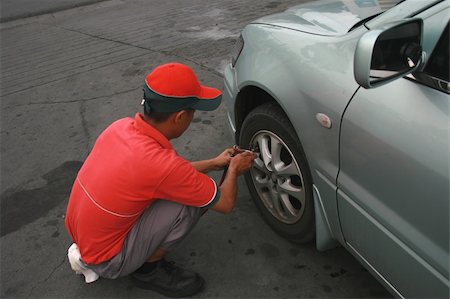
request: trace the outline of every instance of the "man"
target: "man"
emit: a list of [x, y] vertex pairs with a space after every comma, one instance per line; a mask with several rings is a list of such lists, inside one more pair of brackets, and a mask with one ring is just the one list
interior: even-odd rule
[[[205, 211], [209, 209], [228, 214], [235, 205], [238, 176], [249, 170], [255, 158], [255, 154], [228, 149], [213, 159], [190, 163], [177, 155], [169, 141], [180, 136], [189, 126], [196, 110], [215, 110], [221, 102], [221, 94], [219, 90], [201, 85], [190, 67], [177, 63], [168, 63], [155, 68], [146, 78], [144, 86], [144, 115], [137, 113], [134, 119], [127, 118], [116, 121], [99, 136], [91, 152], [79, 172], [73, 186], [67, 209], [65, 225], [74, 243], [69, 249], [68, 256], [73, 270], [85, 275], [86, 282], [95, 281], [99, 276], [112, 279], [130, 274], [137, 287], [154, 290], [167, 296], [180, 297], [193, 295], [202, 289], [204, 281], [198, 274], [178, 267], [164, 259], [165, 254], [175, 247], [190, 231]], [[220, 187], [204, 173], [228, 167], [227, 175]]]

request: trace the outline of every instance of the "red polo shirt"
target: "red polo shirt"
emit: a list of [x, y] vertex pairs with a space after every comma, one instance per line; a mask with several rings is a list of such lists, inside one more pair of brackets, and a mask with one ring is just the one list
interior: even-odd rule
[[72, 189], [67, 209], [65, 224], [68, 231], [73, 240], [78, 246], [84, 262], [88, 264], [97, 264], [110, 259], [119, 252], [128, 233], [142, 213], [156, 199], [166, 199], [190, 206], [203, 207], [213, 206], [220, 196], [220, 191], [214, 181], [206, 175], [197, 171], [189, 162], [177, 155], [174, 149], [165, 136], [144, 121], [139, 112], [134, 118], [124, 118], [113, 123], [99, 136], [92, 150], [79, 172]]

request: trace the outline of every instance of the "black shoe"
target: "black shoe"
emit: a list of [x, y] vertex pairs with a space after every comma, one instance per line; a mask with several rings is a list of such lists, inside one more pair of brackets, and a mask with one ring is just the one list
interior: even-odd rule
[[131, 276], [134, 283], [137, 287], [155, 291], [166, 296], [173, 297], [185, 297], [194, 295], [202, 290], [204, 283], [204, 279], [196, 273], [181, 268], [174, 265], [174, 263], [168, 262], [163, 259], [157, 263], [156, 268], [146, 274], [139, 271], [134, 272]]

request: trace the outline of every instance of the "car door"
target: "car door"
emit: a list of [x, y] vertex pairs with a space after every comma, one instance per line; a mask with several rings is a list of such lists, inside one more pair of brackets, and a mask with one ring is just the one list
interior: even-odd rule
[[342, 119], [340, 145], [340, 170], [338, 178], [338, 205], [342, 231], [349, 250], [364, 263], [385, 283], [397, 291], [397, 295], [409, 297], [449, 297], [449, 127], [450, 101], [448, 92], [449, 84], [449, 39], [448, 24], [446, 20], [440, 30], [441, 35], [423, 71], [372, 89], [359, 88], [349, 105]]

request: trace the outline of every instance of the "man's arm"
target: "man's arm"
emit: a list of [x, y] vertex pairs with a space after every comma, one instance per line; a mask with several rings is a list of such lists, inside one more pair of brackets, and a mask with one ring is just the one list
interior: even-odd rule
[[238, 176], [244, 173], [250, 169], [254, 160], [256, 157], [256, 155], [251, 153], [241, 153], [232, 158], [225, 178], [220, 188], [221, 192], [221, 196], [217, 202], [212, 208], [212, 210], [226, 214], [230, 213], [233, 209], [235, 205], [237, 193], [237, 182]]
[[229, 148], [224, 151], [219, 155], [216, 157], [212, 159], [205, 160], [193, 162], [191, 162], [191, 165], [198, 171], [203, 173], [207, 173], [211, 171], [217, 170], [221, 170], [222, 169], [230, 163], [231, 157], [234, 153], [234, 152], [233, 148]]
[[193, 167], [198, 171], [203, 173], [207, 173], [214, 170], [219, 170], [220, 168], [217, 164], [215, 160], [216, 159], [211, 159], [207, 160], [204, 160], [200, 161], [190, 162]]

